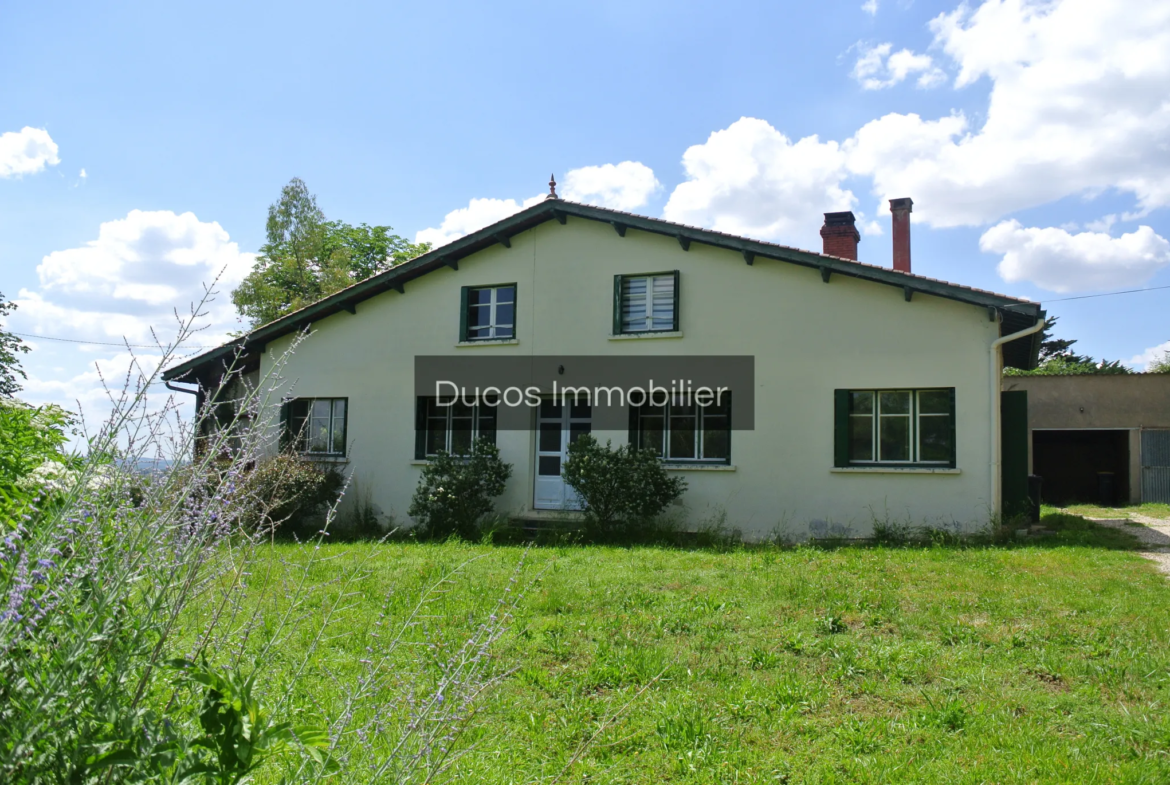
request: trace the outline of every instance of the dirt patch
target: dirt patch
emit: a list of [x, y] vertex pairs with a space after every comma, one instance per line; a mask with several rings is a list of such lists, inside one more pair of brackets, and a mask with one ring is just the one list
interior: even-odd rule
[[1042, 671], [1033, 671], [1031, 674], [1051, 690], [1063, 692], [1068, 690], [1068, 686], [1061, 675]]

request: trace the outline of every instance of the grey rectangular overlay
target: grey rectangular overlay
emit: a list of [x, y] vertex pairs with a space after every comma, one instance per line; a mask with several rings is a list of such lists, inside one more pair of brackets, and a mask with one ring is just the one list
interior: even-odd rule
[[646, 403], [658, 406], [669, 396], [677, 403], [711, 404], [719, 396], [731, 396], [731, 426], [734, 431], [754, 429], [754, 356], [710, 356], [650, 355], [642, 356], [547, 355], [497, 357], [415, 356], [415, 395], [421, 397], [460, 395], [469, 403], [484, 395], [500, 398], [497, 428], [508, 430], [530, 430], [533, 426], [533, 406], [556, 393], [557, 400], [587, 400], [591, 405], [594, 430], [623, 430], [628, 427], [630, 407]]

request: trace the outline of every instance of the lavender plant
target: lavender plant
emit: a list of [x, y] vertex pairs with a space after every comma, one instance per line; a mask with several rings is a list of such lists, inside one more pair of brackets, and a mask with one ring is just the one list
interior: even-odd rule
[[[341, 706], [323, 708], [308, 722], [290, 720], [297, 681], [333, 629], [362, 570], [353, 570], [340, 583], [319, 585], [310, 580], [314, 563], [328, 556], [322, 546], [338, 507], [332, 504], [317, 537], [296, 547], [304, 549], [290, 603], [280, 609], [245, 595], [252, 571], [275, 561], [258, 557], [270, 544], [271, 527], [255, 526], [279, 500], [258, 512], [256, 495], [248, 492], [251, 468], [278, 449], [268, 416], [274, 400], [288, 393], [281, 360], [262, 378], [248, 385], [237, 361], [209, 394], [222, 405], [187, 424], [174, 400], [154, 404], [158, 369], [170, 364], [202, 315], [198, 307], [180, 322], [176, 344], [159, 347], [163, 358], [154, 370], [137, 361], [120, 385], [106, 385], [112, 413], [87, 439], [87, 454], [66, 454], [59, 439], [47, 459], [64, 470], [44, 469], [45, 460], [11, 471], [0, 532], [0, 781], [8, 783], [240, 782], [267, 772], [302, 782], [331, 774], [343, 782], [435, 781], [458, 756], [461, 731], [472, 718], [475, 702], [499, 675], [490, 653], [505, 630], [519, 593], [511, 586], [471, 637], [453, 646], [428, 640], [428, 594], [401, 628], [371, 641], [358, 678]], [[437, 679], [391, 685], [401, 671], [388, 667], [402, 647], [422, 646], [440, 666]], [[319, 626], [300, 663], [283, 663], [279, 679], [273, 666], [282, 641], [311, 617]], [[0, 454], [13, 448], [8, 430], [0, 431]], [[144, 474], [141, 466], [167, 467]]]

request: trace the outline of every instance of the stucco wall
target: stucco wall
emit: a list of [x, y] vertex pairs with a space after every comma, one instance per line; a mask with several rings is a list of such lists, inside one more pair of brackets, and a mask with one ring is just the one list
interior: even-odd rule
[[[629, 230], [623, 239], [606, 224], [570, 217], [566, 226], [551, 221], [511, 238], [512, 248], [496, 246], [459, 261], [459, 271], [444, 269], [407, 284], [405, 294], [389, 292], [358, 304], [357, 314], [339, 313], [313, 324], [313, 334], [298, 347], [283, 373], [297, 396], [347, 396], [349, 400], [349, 469], [381, 509], [399, 524], [409, 524], [406, 512], [421, 470], [414, 458], [413, 364], [415, 355], [493, 354], [542, 355], [753, 354], [756, 358], [756, 429], [733, 434], [732, 470], [685, 472], [690, 487], [681, 512], [693, 526], [720, 519], [750, 537], [766, 537], [780, 529], [798, 538], [814, 528], [861, 536], [870, 532], [873, 514], [924, 524], [985, 524], [991, 512], [988, 349], [998, 332], [985, 309], [919, 294], [907, 304], [900, 289], [838, 276], [825, 285], [816, 271], [762, 258], [749, 267], [739, 254], [694, 243], [685, 253], [673, 239]], [[833, 389], [955, 386], [957, 392], [957, 474], [848, 474], [833, 471]], [[613, 274], [680, 270], [681, 339], [611, 340]], [[458, 347], [460, 286], [517, 282], [517, 345]], [[514, 465], [514, 477], [498, 508], [520, 514], [532, 508], [534, 434], [501, 431], [497, 439], [503, 458]], [[265, 372], [290, 342], [286, 337], [270, 344], [262, 360]], [[625, 431], [595, 434], [624, 444]]]
[[1004, 377], [1003, 390], [1027, 390], [1029, 429], [1081, 430], [1086, 429], [1107, 429], [1128, 430], [1129, 460], [1129, 503], [1140, 503], [1142, 475], [1141, 464], [1141, 428], [1170, 428], [1170, 374], [1136, 374], [1132, 375]]
[[1004, 377], [1003, 390], [1027, 390], [1029, 427], [1035, 429], [1078, 429], [1101, 428], [1118, 429], [1141, 428], [1170, 428], [1170, 374], [1137, 374], [1133, 375]]

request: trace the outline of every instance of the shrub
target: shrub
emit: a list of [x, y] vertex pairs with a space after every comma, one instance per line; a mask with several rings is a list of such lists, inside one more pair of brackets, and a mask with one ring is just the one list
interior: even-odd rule
[[563, 470], [564, 481], [581, 497], [586, 515], [587, 528], [592, 536], [604, 538], [623, 538], [643, 533], [653, 520], [684, 493], [687, 486], [682, 478], [670, 476], [652, 451], [628, 445], [613, 448], [610, 442], [603, 446], [591, 436], [585, 435], [572, 442]]
[[316, 516], [337, 500], [345, 482], [343, 477], [335, 469], [323, 467], [298, 455], [287, 453], [259, 460], [253, 469], [245, 474], [241, 487], [242, 497], [248, 509], [247, 520], [253, 527], [278, 530], [287, 534], [301, 534]]
[[424, 469], [408, 512], [418, 523], [420, 535], [431, 538], [446, 538], [454, 535], [467, 539], [476, 539], [479, 521], [494, 510], [493, 499], [503, 493], [513, 468], [500, 460], [498, 447], [482, 438], [473, 444], [470, 455], [463, 457], [440, 452], [432, 458]]
[[[15, 516], [0, 511], [0, 782], [18, 784], [217, 783], [322, 781], [343, 763], [335, 782], [432, 782], [471, 746], [459, 741], [473, 720], [476, 700], [499, 679], [492, 653], [519, 602], [518, 572], [469, 635], [438, 637], [416, 624], [420, 611], [461, 569], [445, 569], [401, 626], [380, 637], [371, 630], [361, 649], [321, 658], [321, 644], [337, 635], [366, 633], [351, 629], [350, 601], [378, 549], [372, 548], [336, 581], [314, 581], [321, 560], [335, 558], [314, 543], [276, 548], [254, 528], [261, 490], [288, 484], [290, 467], [313, 488], [320, 484], [297, 460], [268, 461], [271, 429], [252, 426], [263, 401], [284, 398], [279, 375], [284, 358], [240, 401], [235, 422], [215, 422], [202, 412], [189, 428], [171, 399], [157, 409], [147, 400], [160, 371], [178, 358], [172, 349], [112, 396], [112, 414], [88, 440], [87, 456], [65, 456], [64, 422], [49, 426], [49, 455], [28, 455], [16, 444], [24, 435], [0, 428], [0, 447], [10, 488], [19, 488], [46, 459], [61, 458], [69, 470], [41, 470], [34, 495]], [[343, 698], [321, 722], [326, 734], [306, 726], [299, 694], [307, 673], [338, 685]], [[248, 593], [254, 575], [276, 563], [289, 570], [287, 591]], [[405, 678], [400, 664], [425, 644], [430, 659], [418, 676]], [[180, 327], [180, 340], [189, 340], [202, 303]], [[32, 423], [31, 407], [14, 406], [1, 412]], [[288, 497], [281, 491], [265, 509], [279, 518]], [[307, 623], [306, 638], [288, 648], [292, 626]], [[160, 466], [145, 483], [138, 466]]]
[[393, 521], [388, 519], [388, 525], [384, 526], [381, 521], [381, 511], [373, 502], [371, 488], [366, 484], [359, 485], [355, 479], [351, 484], [348, 492], [353, 500], [348, 510], [341, 515], [336, 526], [329, 529], [332, 541], [379, 541], [384, 539], [393, 528]]
[[70, 486], [79, 461], [65, 453], [65, 446], [74, 421], [69, 413], [55, 405], [35, 407], [15, 399], [0, 396], [0, 517], [11, 519], [16, 517], [17, 510], [34, 498], [55, 494]]

